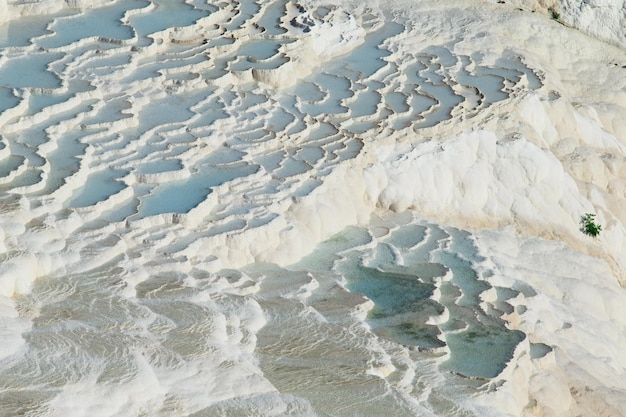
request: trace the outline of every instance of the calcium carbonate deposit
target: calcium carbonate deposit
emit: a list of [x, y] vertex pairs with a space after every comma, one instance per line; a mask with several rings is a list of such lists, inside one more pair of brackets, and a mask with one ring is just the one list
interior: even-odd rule
[[[0, 416], [60, 417], [343, 416], [385, 417], [626, 416], [626, 11], [623, 0], [543, 1], [129, 0], [0, 0]], [[597, 233], [585, 233], [583, 216], [593, 220]]]

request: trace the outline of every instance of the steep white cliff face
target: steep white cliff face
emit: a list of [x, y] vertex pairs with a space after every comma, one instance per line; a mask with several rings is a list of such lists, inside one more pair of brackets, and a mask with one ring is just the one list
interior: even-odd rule
[[561, 20], [565, 23], [570, 25], [592, 36], [620, 46], [626, 49], [626, 2], [623, 0], [586, 0], [582, 1], [564, 0], [560, 2], [558, 9], [561, 15]]
[[523, 9], [543, 13], [550, 17], [591, 36], [626, 49], [626, 2], [622, 0], [513, 0], [505, 2]]

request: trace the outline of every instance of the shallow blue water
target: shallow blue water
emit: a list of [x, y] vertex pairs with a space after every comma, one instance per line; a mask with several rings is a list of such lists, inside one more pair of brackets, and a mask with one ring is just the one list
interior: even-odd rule
[[249, 175], [256, 171], [258, 167], [246, 164], [234, 164], [234, 165], [215, 167], [208, 167], [199, 172], [192, 175], [189, 179], [173, 181], [158, 186], [147, 196], [142, 199], [139, 214], [142, 217], [166, 213], [187, 213], [205, 199], [211, 192], [211, 187], [225, 183], [239, 177], [244, 177]]
[[17, 47], [31, 45], [32, 39], [50, 33], [47, 28], [55, 18], [62, 16], [62, 14], [50, 14], [52, 15], [30, 16], [26, 16], [20, 19], [15, 19], [0, 25], [0, 47]]
[[[509, 330], [502, 321], [488, 315], [480, 308], [479, 293], [491, 288], [472, 267], [472, 263], [481, 261], [467, 232], [426, 223], [413, 223], [400, 226], [392, 224], [389, 233], [380, 238], [377, 244], [371, 245], [371, 236], [364, 229], [350, 228], [319, 245], [316, 251], [292, 267], [318, 268], [322, 266], [339, 271], [346, 280], [347, 289], [362, 294], [374, 302], [374, 307], [368, 314], [368, 323], [377, 334], [403, 344], [428, 349], [445, 347], [451, 353], [441, 368], [458, 374], [479, 378], [492, 378], [498, 375], [510, 360], [516, 347], [526, 336], [523, 332]], [[433, 298], [436, 280], [451, 273], [451, 280], [440, 283], [441, 297]], [[450, 317], [439, 326], [428, 324], [429, 320], [440, 316], [446, 309]], [[439, 336], [445, 333], [445, 341]]]
[[57, 75], [53, 72], [48, 70], [48, 65], [64, 56], [58, 53], [47, 53], [43, 52], [30, 54], [22, 57], [13, 59], [3, 64], [0, 68], [0, 79], [3, 86], [13, 88], [57, 88], [61, 86], [61, 81]]
[[74, 196], [67, 202], [67, 206], [72, 207], [84, 207], [91, 206], [97, 203], [105, 200], [120, 191], [126, 187], [120, 180], [127, 172], [116, 170], [102, 170], [104, 171], [95, 172], [89, 175], [86, 180], [84, 185], [78, 189], [74, 191]]
[[68, 45], [83, 39], [94, 37], [100, 37], [117, 40], [127, 40], [132, 38], [134, 33], [130, 26], [123, 25], [121, 19], [128, 10], [145, 6], [147, 2], [140, 0], [125, 0], [127, 1], [115, 3], [110, 6], [87, 11], [83, 13], [57, 19], [48, 29], [54, 33], [51, 35], [37, 39], [36, 44], [44, 48], [56, 48]]
[[211, 13], [207, 10], [200, 10], [191, 6], [180, 0], [161, 0], [150, 2], [156, 6], [156, 9], [146, 12], [135, 14], [129, 17], [129, 23], [133, 28], [139, 39], [138, 45], [145, 46], [151, 43], [148, 39], [149, 35], [165, 30], [169, 28], [189, 26], [199, 19], [207, 16]]
[[20, 103], [20, 98], [16, 97], [11, 88], [1, 87], [0, 90], [0, 115], [4, 111], [13, 107]]

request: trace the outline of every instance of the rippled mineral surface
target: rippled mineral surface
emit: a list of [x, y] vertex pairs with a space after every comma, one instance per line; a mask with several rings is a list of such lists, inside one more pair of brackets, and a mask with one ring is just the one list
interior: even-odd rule
[[[86, 2], [0, 0], [0, 416], [61, 416], [624, 416], [626, 399], [626, 59], [616, 29], [623, 18], [608, 1], [604, 30], [583, 5], [577, 13], [562, 1], [563, 22], [543, 3], [397, 1], [391, 2], [117, 0]], [[598, 237], [584, 235], [579, 220], [587, 213], [595, 214], [603, 229]]]

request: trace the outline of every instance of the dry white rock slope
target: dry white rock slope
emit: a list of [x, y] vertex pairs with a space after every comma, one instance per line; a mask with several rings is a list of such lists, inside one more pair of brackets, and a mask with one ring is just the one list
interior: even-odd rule
[[[132, 1], [73, 2], [0, 0], [0, 116], [0, 274], [2, 350], [0, 354], [0, 411], [9, 416], [31, 409], [35, 415], [340, 415], [623, 416], [626, 409], [626, 71], [623, 1], [571, 3], [463, 1], [272, 2]], [[580, 218], [593, 212], [603, 229], [595, 239], [580, 232]], [[552, 8], [564, 24], [549, 17]]]

